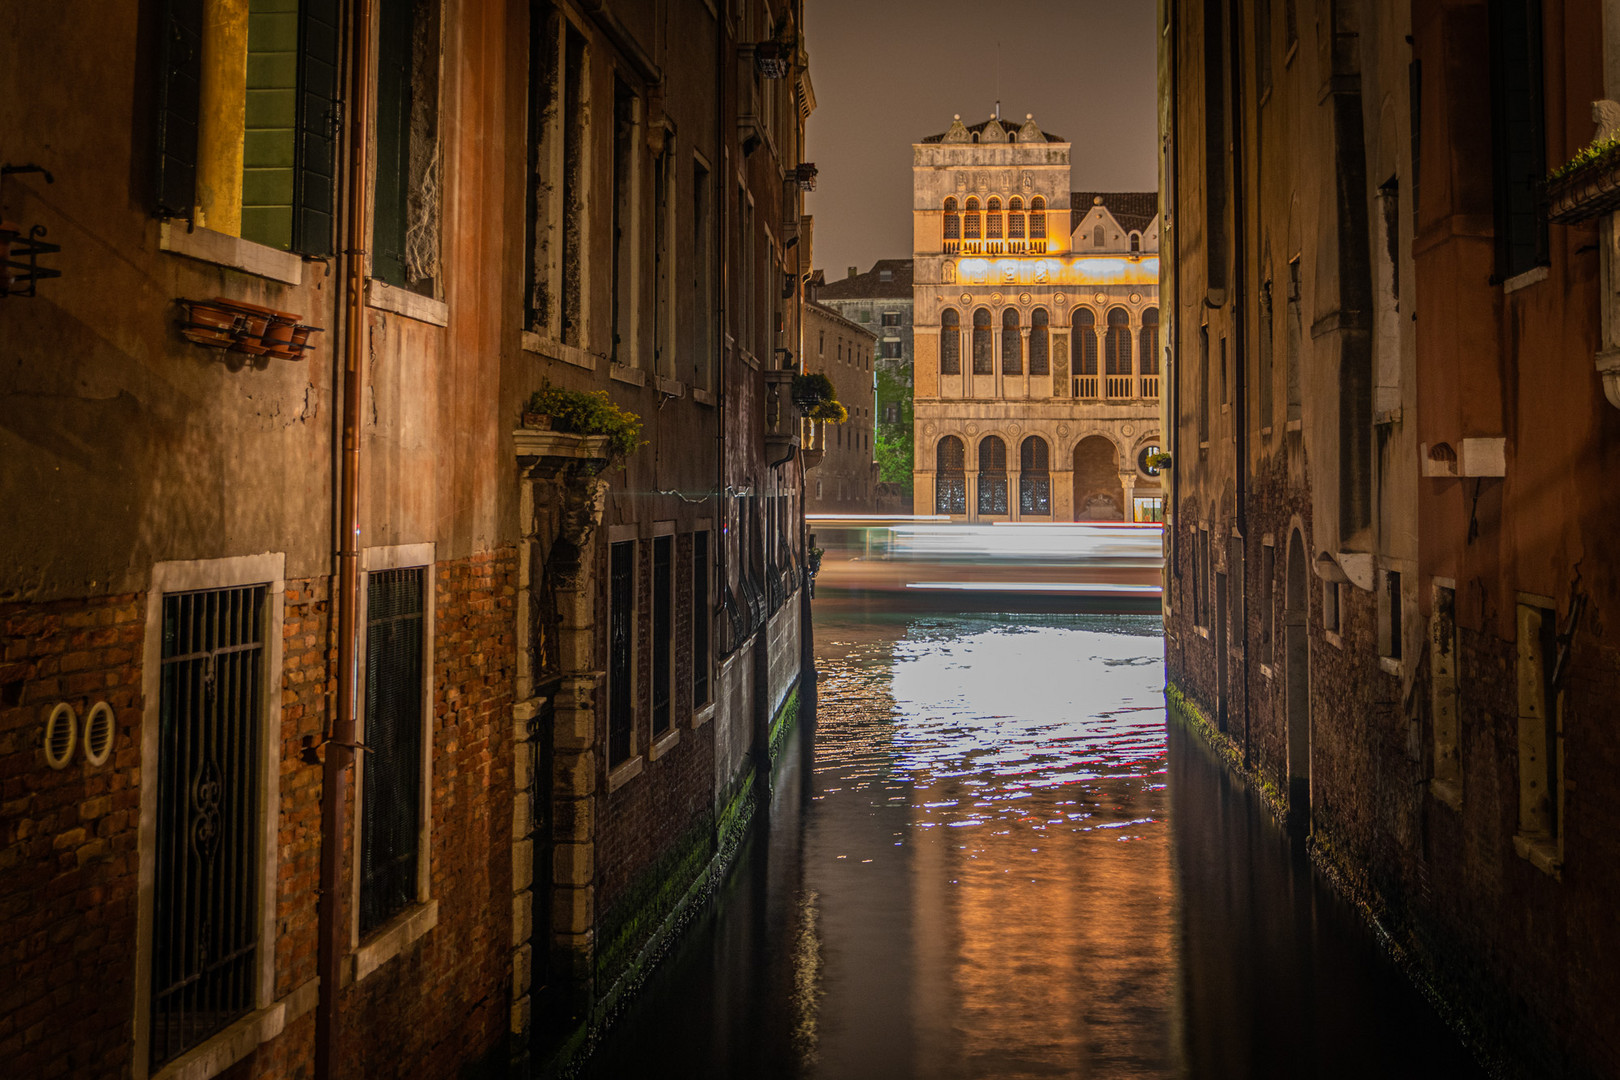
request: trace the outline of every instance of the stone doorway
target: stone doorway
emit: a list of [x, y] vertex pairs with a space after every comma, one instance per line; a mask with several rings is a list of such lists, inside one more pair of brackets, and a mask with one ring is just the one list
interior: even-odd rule
[[1073, 494], [1074, 520], [1079, 521], [1124, 521], [1124, 494], [1119, 471], [1119, 457], [1117, 448], [1111, 440], [1102, 436], [1088, 436], [1078, 443], [1073, 454]]

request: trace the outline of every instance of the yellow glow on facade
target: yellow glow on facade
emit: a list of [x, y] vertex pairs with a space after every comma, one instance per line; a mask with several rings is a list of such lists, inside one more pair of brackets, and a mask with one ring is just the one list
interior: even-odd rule
[[1038, 258], [1001, 258], [993, 261], [981, 258], [966, 258], [957, 260], [953, 274], [947, 273], [946, 281], [963, 284], [1056, 286], [1063, 285], [1158, 285], [1159, 261], [1157, 256], [1120, 257], [1116, 256], [1064, 258], [1047, 257]]

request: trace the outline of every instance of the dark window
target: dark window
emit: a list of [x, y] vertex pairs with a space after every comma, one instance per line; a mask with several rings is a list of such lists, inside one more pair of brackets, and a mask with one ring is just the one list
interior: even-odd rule
[[965, 207], [963, 237], [968, 240], [978, 240], [981, 236], [981, 225], [980, 204], [977, 198], [970, 197], [966, 202]]
[[902, 342], [898, 341], [886, 341], [882, 343], [882, 354], [885, 359], [894, 359], [902, 357]]
[[1538, 186], [1545, 176], [1545, 126], [1542, 60], [1542, 9], [1540, 0], [1496, 0], [1489, 5], [1490, 18], [1497, 269], [1498, 279], [1507, 279], [1547, 262], [1547, 227], [1538, 202]]
[[[614, 363], [626, 364], [634, 356], [633, 343], [629, 340], [631, 296], [634, 288], [634, 269], [631, 264], [629, 230], [632, 219], [633, 161], [636, 150], [636, 100], [631, 90], [621, 81], [615, 78], [613, 94], [613, 134], [611, 168], [612, 196], [610, 230], [611, 254], [611, 342], [610, 357]], [[745, 307], [752, 298], [745, 293]]]
[[1271, 662], [1274, 657], [1275, 597], [1275, 549], [1273, 545], [1263, 544], [1261, 551], [1262, 556], [1260, 576], [1261, 607], [1260, 632], [1260, 657], [1263, 662]]
[[1155, 477], [1159, 476], [1161, 471], [1159, 467], [1150, 464], [1149, 459], [1161, 452], [1160, 446], [1156, 444], [1149, 444], [1142, 447], [1137, 456], [1137, 469], [1146, 476]]
[[1141, 235], [1133, 231], [1130, 235], [1130, 249], [1131, 253], [1141, 253]]
[[1049, 374], [1049, 314], [1044, 308], [1037, 308], [1032, 312], [1029, 345], [1029, 375], [1034, 376], [1044, 376]]
[[884, 312], [882, 315], [881, 325], [887, 327], [897, 327], [901, 325], [901, 317], [899, 312]]
[[1198, 385], [1196, 402], [1198, 435], [1200, 443], [1207, 443], [1209, 439], [1209, 417], [1212, 406], [1210, 391], [1209, 329], [1206, 325], [1200, 327], [1200, 339]]
[[978, 446], [977, 509], [978, 515], [1004, 515], [1008, 513], [1008, 483], [1006, 446], [1000, 438], [994, 435], [983, 438]]
[[260, 759], [264, 682], [265, 586], [169, 594], [163, 598], [152, 932], [151, 1064], [157, 1066], [202, 1042], [254, 1008], [257, 977], [259, 867]]
[[693, 708], [704, 706], [709, 700], [710, 656], [710, 618], [711, 602], [709, 594], [709, 531], [694, 532], [691, 597], [693, 668]]
[[957, 201], [953, 198], [946, 198], [944, 205], [943, 238], [947, 240], [955, 240], [961, 238], [961, 219], [958, 209]]
[[1395, 570], [1386, 573], [1385, 617], [1385, 647], [1382, 655], [1399, 661], [1403, 655], [1401, 574]]
[[712, 236], [710, 213], [709, 172], [701, 163], [693, 162], [693, 293], [694, 321], [693, 376], [697, 387], [709, 387], [714, 334], [713, 273], [711, 260]]
[[1006, 308], [1003, 313], [1001, 350], [1002, 358], [1002, 374], [1015, 376], [1021, 375], [1023, 366], [1023, 346], [1019, 315], [1016, 309]]
[[1131, 375], [1131, 345], [1128, 313], [1122, 308], [1116, 307], [1109, 310], [1107, 314], [1107, 331], [1105, 345], [1106, 374], [1111, 375]]
[[993, 361], [993, 340], [990, 311], [984, 308], [977, 308], [973, 314], [972, 345], [973, 375], [990, 375], [994, 374]]
[[366, 690], [362, 787], [359, 928], [363, 936], [418, 900], [418, 865], [421, 827], [425, 570], [421, 567], [370, 573], [367, 583]]
[[1073, 319], [1075, 342], [1074, 351], [1076, 375], [1095, 376], [1099, 373], [1098, 362], [1099, 354], [1094, 312], [1090, 308], [1082, 307], [1073, 311]]
[[965, 449], [961, 440], [955, 436], [944, 436], [936, 447], [936, 489], [935, 514], [966, 514]]
[[1142, 375], [1159, 375], [1159, 312], [1157, 308], [1146, 308], [1142, 315], [1142, 326], [1140, 332], [1140, 368]]
[[[247, 108], [237, 113], [243, 152], [240, 190], [227, 195], [232, 205], [213, 208], [216, 215], [240, 220], [240, 233], [248, 240], [316, 256], [333, 254], [340, 38], [338, 0], [303, 0], [285, 12], [254, 13], [248, 40]], [[204, 196], [198, 185], [201, 128], [224, 115], [202, 98], [203, 52], [209, 47], [202, 0], [172, 0], [162, 6], [161, 60], [156, 131], [156, 210], [163, 215], [194, 219]]]
[[1258, 0], [1255, 9], [1255, 55], [1257, 74], [1257, 88], [1262, 95], [1268, 91], [1272, 84], [1271, 31], [1272, 14], [1271, 0]]
[[1260, 293], [1259, 339], [1257, 343], [1258, 361], [1257, 408], [1259, 427], [1272, 427], [1274, 419], [1274, 327], [1273, 282], [1268, 279], [1262, 283]]
[[1049, 449], [1045, 440], [1037, 436], [1029, 436], [1024, 439], [1020, 448], [1020, 511], [1022, 515], [1037, 516], [1047, 516], [1051, 515], [1050, 494]]
[[991, 197], [987, 204], [986, 227], [986, 239], [996, 240], [1003, 238], [1003, 219], [1001, 211], [1001, 200], [997, 197]]
[[609, 574], [609, 657], [608, 670], [609, 692], [609, 766], [613, 767], [630, 758], [635, 751], [634, 730], [634, 688], [633, 684], [635, 541], [624, 541], [611, 544]]
[[945, 308], [941, 314], [940, 373], [952, 375], [959, 374], [961, 370], [959, 314], [954, 308]]
[[676, 374], [673, 367], [674, 357], [673, 327], [669, 305], [668, 283], [674, 255], [671, 247], [669, 201], [671, 197], [671, 154], [667, 151], [656, 156], [652, 163], [653, 228], [652, 233], [652, 285], [654, 294], [652, 305], [652, 336], [654, 373], [672, 379]]
[[668, 732], [672, 725], [673, 651], [674, 559], [673, 555], [674, 541], [672, 535], [656, 536], [653, 541], [652, 622], [652, 734], [655, 739]]
[[374, 177], [373, 276], [383, 282], [431, 296], [439, 273], [437, 236], [441, 171], [437, 144], [439, 52], [438, 45], [437, 5], [430, 0], [382, 0], [378, 21], [376, 115], [376, 168]]
[[1043, 197], [1035, 196], [1031, 202], [1031, 210], [1029, 220], [1029, 231], [1031, 239], [1045, 239], [1047, 234], [1047, 227], [1045, 209], [1045, 201]]
[[1021, 240], [1025, 238], [1025, 217], [1022, 198], [1015, 196], [1009, 201], [1008, 220], [1008, 238], [1014, 240]]

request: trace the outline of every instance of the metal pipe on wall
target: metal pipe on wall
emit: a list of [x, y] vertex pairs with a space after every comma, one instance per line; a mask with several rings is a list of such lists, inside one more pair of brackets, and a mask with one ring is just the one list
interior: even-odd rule
[[324, 1080], [336, 1077], [334, 1037], [346, 937], [339, 895], [344, 880], [342, 854], [348, 827], [349, 770], [355, 761], [357, 690], [356, 624], [359, 602], [359, 497], [362, 405], [367, 341], [364, 303], [368, 204], [370, 196], [369, 159], [370, 96], [375, 0], [351, 0], [347, 151], [343, 267], [343, 406], [341, 442], [337, 470], [340, 479], [337, 588], [333, 600], [337, 625], [337, 700], [323, 759], [322, 830], [318, 909], [319, 1000], [316, 1016], [315, 1076]]

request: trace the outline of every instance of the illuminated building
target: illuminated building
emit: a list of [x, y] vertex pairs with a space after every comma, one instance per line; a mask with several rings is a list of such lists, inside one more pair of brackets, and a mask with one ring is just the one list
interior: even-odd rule
[[995, 118], [969, 126], [958, 116], [947, 132], [914, 143], [914, 242], [915, 512], [971, 520], [1158, 520], [1163, 512], [1158, 475], [1148, 460], [1159, 448], [1158, 218], [1156, 193], [1070, 192], [1070, 143], [1044, 132], [1027, 116], [1021, 126]]

